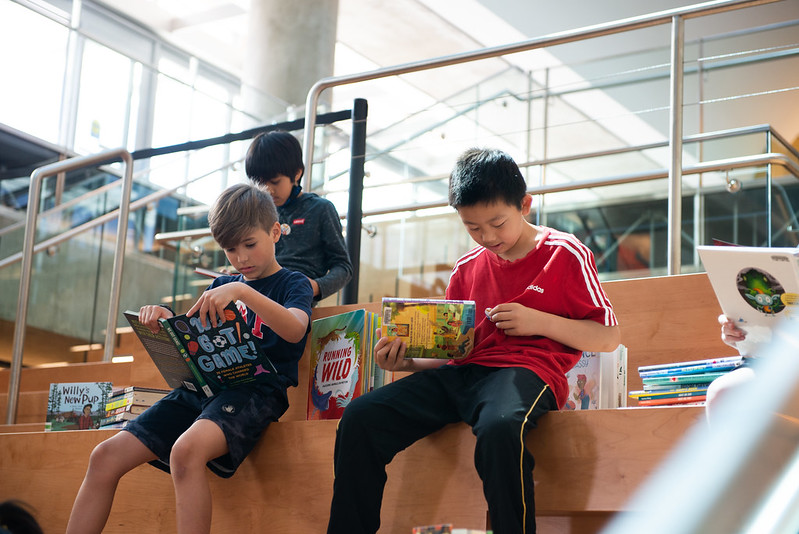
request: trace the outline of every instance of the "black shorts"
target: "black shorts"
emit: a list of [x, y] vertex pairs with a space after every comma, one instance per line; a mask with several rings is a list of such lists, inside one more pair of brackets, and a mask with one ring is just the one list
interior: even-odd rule
[[130, 432], [155, 454], [159, 459], [149, 463], [169, 473], [169, 456], [174, 443], [198, 419], [207, 419], [217, 424], [223, 432], [227, 441], [228, 453], [207, 463], [210, 470], [222, 478], [230, 478], [254, 447], [269, 424], [277, 420], [289, 408], [285, 390], [262, 385], [258, 386], [244, 386], [222, 391], [209, 398], [200, 393], [190, 391], [184, 388], [175, 389], [132, 421], [124, 430]]

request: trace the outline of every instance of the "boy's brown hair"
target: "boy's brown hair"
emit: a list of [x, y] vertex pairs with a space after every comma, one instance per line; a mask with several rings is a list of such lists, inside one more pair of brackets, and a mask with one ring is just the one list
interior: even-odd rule
[[218, 198], [210, 210], [208, 216], [209, 227], [215, 240], [223, 249], [233, 247], [242, 240], [246, 234], [255, 229], [262, 229], [269, 233], [278, 219], [277, 211], [271, 196], [254, 185], [242, 183], [227, 188]]

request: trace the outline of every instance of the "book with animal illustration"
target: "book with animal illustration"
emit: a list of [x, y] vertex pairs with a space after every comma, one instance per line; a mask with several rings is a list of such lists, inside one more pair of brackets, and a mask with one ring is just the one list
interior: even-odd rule
[[697, 249], [723, 313], [735, 321], [739, 328], [746, 332], [746, 339], [736, 344], [739, 353], [745, 356], [758, 355], [771, 340], [772, 332], [777, 323], [787, 321], [796, 322], [799, 318], [799, 248], [775, 247], [716, 246], [699, 246]]
[[382, 337], [401, 338], [407, 345], [406, 358], [445, 358], [459, 359], [468, 355], [474, 345], [475, 301], [401, 298], [392, 298], [384, 297], [382, 301]]
[[205, 327], [197, 316], [179, 315], [160, 320], [162, 327], [156, 334], [139, 321], [137, 312], [126, 311], [124, 315], [170, 387], [184, 386], [193, 391], [202, 391], [209, 397], [221, 390], [245, 384], [273, 381], [277, 379], [277, 370], [262, 349], [234, 303], [229, 303], [225, 310], [225, 320], [213, 327], [207, 317]]
[[347, 405], [355, 398], [369, 390], [369, 371], [372, 347], [369, 329], [374, 323], [372, 315], [363, 308], [314, 320], [310, 331], [310, 374], [307, 419], [339, 419]]

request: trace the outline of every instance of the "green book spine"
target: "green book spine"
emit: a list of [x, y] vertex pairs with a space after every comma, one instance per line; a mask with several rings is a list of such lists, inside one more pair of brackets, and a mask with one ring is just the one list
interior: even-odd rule
[[213, 396], [213, 392], [200, 371], [192, 360], [185, 348], [178, 335], [174, 330], [169, 322], [165, 319], [160, 319], [163, 328], [167, 331], [183, 357], [186, 364], [195, 378], [197, 382], [198, 387], [209, 397]]

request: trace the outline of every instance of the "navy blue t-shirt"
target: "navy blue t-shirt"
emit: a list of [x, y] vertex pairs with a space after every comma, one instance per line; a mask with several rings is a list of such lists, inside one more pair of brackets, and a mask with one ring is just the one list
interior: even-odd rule
[[309, 318], [308, 327], [301, 341], [296, 343], [291, 343], [278, 336], [251, 310], [241, 303], [237, 303], [240, 311], [266, 354], [272, 362], [280, 375], [281, 383], [286, 387], [298, 385], [298, 363], [303, 353], [310, 326], [311, 307], [313, 296], [312, 288], [307, 278], [301, 273], [282, 268], [278, 272], [265, 278], [251, 281], [245, 280], [243, 275], [222, 275], [213, 280], [209, 289], [233, 282], [243, 282], [265, 296], [286, 308], [296, 308], [305, 312]]

